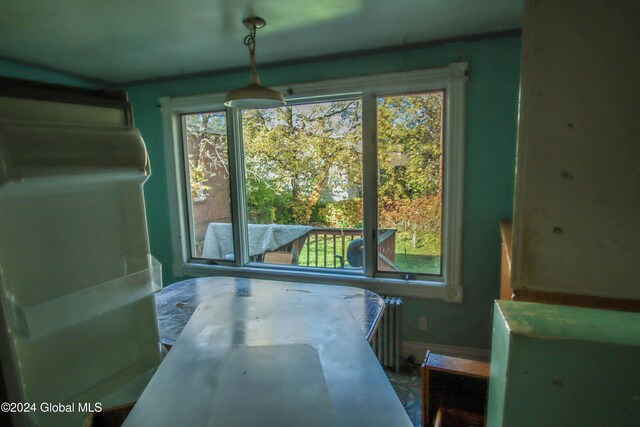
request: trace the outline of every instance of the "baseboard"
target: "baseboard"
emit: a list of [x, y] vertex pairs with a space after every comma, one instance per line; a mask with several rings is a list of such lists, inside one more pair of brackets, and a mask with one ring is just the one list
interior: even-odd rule
[[417, 363], [422, 363], [426, 353], [429, 350], [434, 353], [442, 354], [444, 355], [484, 361], [490, 361], [490, 350], [477, 348], [459, 346], [455, 346], [443, 344], [409, 341], [402, 341], [401, 346], [401, 352], [402, 358], [406, 360], [409, 356], [413, 356]]

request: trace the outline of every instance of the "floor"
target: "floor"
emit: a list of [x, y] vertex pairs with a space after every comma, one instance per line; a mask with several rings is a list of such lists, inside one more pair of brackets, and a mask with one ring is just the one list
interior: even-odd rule
[[393, 371], [386, 370], [386, 373], [392, 385], [415, 427], [421, 427], [420, 382], [419, 367], [417, 364], [411, 373], [397, 373]]

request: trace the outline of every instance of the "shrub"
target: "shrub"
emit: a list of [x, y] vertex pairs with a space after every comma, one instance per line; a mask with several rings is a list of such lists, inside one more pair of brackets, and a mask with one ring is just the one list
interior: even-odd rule
[[354, 198], [341, 201], [327, 203], [325, 207], [321, 208], [318, 213], [318, 217], [325, 224], [330, 227], [341, 228], [362, 228], [362, 214], [363, 210], [361, 198]]
[[379, 202], [381, 207], [379, 210], [379, 224], [381, 228], [395, 228], [401, 231], [407, 231], [411, 233], [412, 239], [412, 244], [415, 249], [418, 240], [424, 236], [429, 234], [434, 235], [440, 235], [441, 229], [441, 202], [440, 193], [433, 195], [427, 195], [412, 199], [407, 198], [395, 199], [384, 197], [380, 198]]

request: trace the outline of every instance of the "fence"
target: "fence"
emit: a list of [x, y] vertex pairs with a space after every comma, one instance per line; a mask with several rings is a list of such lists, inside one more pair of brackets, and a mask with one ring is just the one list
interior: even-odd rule
[[[302, 256], [299, 265], [314, 267], [343, 268], [347, 262], [346, 254], [349, 243], [354, 240], [363, 236], [363, 230], [356, 228], [313, 228], [309, 233], [301, 254], [307, 256]], [[378, 239], [378, 270], [391, 271], [397, 270], [394, 264], [395, 256], [395, 229], [384, 229], [380, 231]]]

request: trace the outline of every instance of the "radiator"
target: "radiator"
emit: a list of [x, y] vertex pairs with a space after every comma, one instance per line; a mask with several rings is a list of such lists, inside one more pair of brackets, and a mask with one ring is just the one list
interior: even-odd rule
[[401, 364], [400, 355], [401, 327], [401, 315], [403, 303], [401, 297], [382, 296], [385, 303], [385, 309], [377, 329], [373, 336], [371, 344], [374, 352], [383, 367], [393, 369], [398, 372]]

